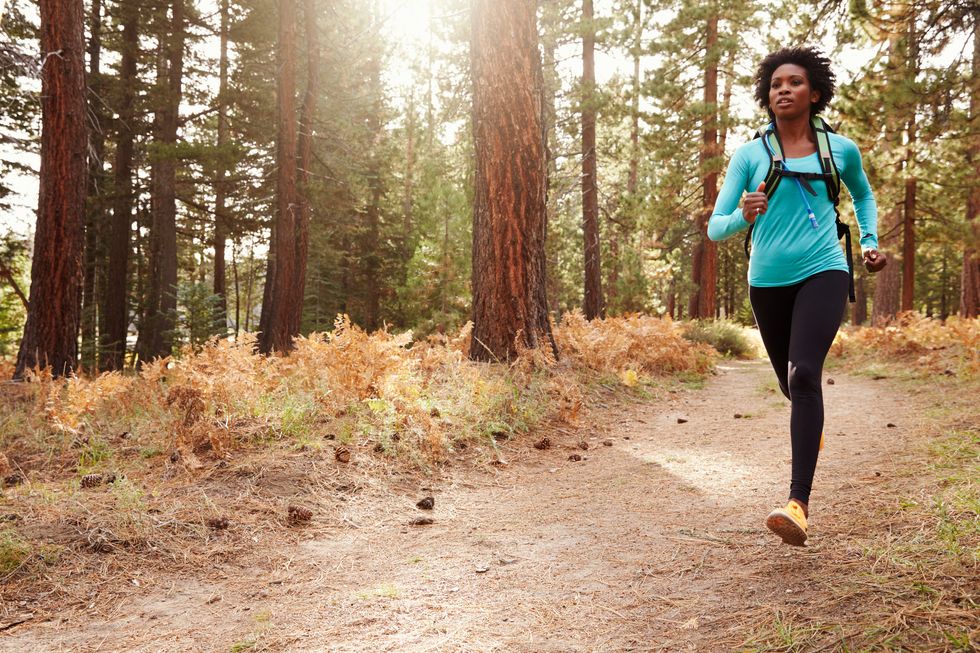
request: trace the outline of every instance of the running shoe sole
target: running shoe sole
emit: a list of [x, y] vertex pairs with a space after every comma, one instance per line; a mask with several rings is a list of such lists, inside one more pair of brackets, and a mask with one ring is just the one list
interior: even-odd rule
[[804, 546], [807, 539], [806, 531], [783, 509], [778, 509], [770, 513], [766, 521], [766, 526], [783, 540], [784, 543], [795, 546]]

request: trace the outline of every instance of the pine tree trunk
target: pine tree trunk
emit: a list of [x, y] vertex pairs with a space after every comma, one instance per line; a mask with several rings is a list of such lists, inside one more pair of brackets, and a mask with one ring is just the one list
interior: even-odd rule
[[642, 29], [642, 0], [637, 0], [632, 6], [633, 22], [633, 41], [631, 54], [633, 66], [631, 82], [630, 131], [630, 154], [627, 187], [627, 193], [632, 197], [638, 191], [638, 179], [639, 159], [641, 154], [639, 144], [639, 124], [640, 112], [639, 107], [641, 75]]
[[[264, 351], [264, 334], [269, 333], [272, 321], [273, 305], [273, 297], [275, 286], [277, 249], [276, 226], [275, 219], [270, 227], [269, 249], [267, 253], [265, 278], [263, 287], [261, 309], [259, 320], [259, 350]], [[248, 321], [248, 313], [245, 320]]]
[[298, 154], [298, 182], [297, 197], [298, 207], [295, 248], [296, 268], [296, 287], [294, 291], [294, 319], [298, 333], [302, 318], [302, 310], [305, 291], [309, 236], [310, 210], [310, 170], [312, 166], [313, 133], [319, 87], [320, 52], [317, 16], [314, 0], [304, 0], [304, 15], [306, 34], [307, 60], [307, 81], [301, 111], [297, 148]]
[[[379, 151], [370, 153], [370, 162], [368, 168], [369, 201], [365, 211], [365, 223], [364, 240], [366, 301], [364, 322], [367, 330], [372, 331], [376, 330], [380, 323], [380, 306], [381, 284], [380, 276], [381, 250], [380, 228], [381, 224], [381, 203], [384, 190], [381, 175], [381, 155]], [[368, 121], [368, 127], [378, 144], [383, 136], [381, 70], [380, 54], [375, 54], [370, 62], [369, 79], [370, 92], [373, 102]], [[380, 10], [375, 2], [372, 19], [375, 23], [375, 29], [380, 29]]]
[[[557, 179], [556, 142], [557, 114], [556, 97], [561, 85], [556, 69], [556, 58], [560, 8], [556, 0], [540, 0], [541, 20], [540, 29], [543, 60], [541, 92], [542, 96], [542, 123], [543, 139], [546, 155], [546, 215], [557, 215], [559, 193], [555, 192]], [[557, 266], [562, 252], [560, 243], [551, 237], [546, 243], [547, 269], [553, 269]], [[546, 296], [556, 296], [560, 294], [558, 275], [551, 275], [547, 280]]]
[[[875, 289], [872, 312], [872, 324], [879, 325], [886, 323], [895, 317], [900, 308], [901, 276], [901, 267], [897, 261], [890, 260], [888, 265], [875, 275]], [[894, 224], [900, 218], [900, 212], [896, 209], [889, 212], [885, 224]], [[882, 239], [882, 242], [893, 242], [895, 238]]]
[[106, 120], [103, 104], [100, 64], [101, 60], [102, 0], [92, 0], [90, 8], [90, 38], [88, 43], [89, 63], [88, 79], [90, 88], [88, 109], [93, 127], [89, 133], [89, 144], [91, 155], [88, 161], [87, 196], [81, 318], [81, 350], [80, 363], [82, 368], [91, 371], [98, 370], [98, 345], [97, 324], [99, 317], [98, 302], [103, 276], [100, 272], [104, 259], [101, 250], [104, 219], [102, 203], [104, 167], [104, 127]]
[[915, 256], [916, 239], [915, 224], [917, 180], [915, 176], [914, 166], [916, 131], [915, 119], [911, 118], [907, 127], [908, 146], [906, 157], [906, 165], [907, 175], [905, 183], [905, 192], [903, 204], [903, 262], [901, 304], [903, 312], [914, 310]]
[[232, 272], [235, 304], [234, 323], [234, 337], [237, 342], [241, 330], [241, 306], [240, 281], [238, 269], [237, 240], [233, 238], [232, 243]]
[[15, 368], [15, 378], [22, 378], [26, 371], [35, 367], [48, 368], [57, 376], [70, 374], [76, 366], [80, 286], [82, 279], [82, 255], [86, 184], [87, 129], [83, 2], [79, 0], [40, 0], [40, 45], [42, 53], [53, 53], [45, 58], [41, 76], [41, 95], [42, 121], [39, 201], [31, 273], [29, 308]]
[[[875, 275], [875, 289], [872, 313], [872, 323], [878, 325], [893, 319], [900, 308], [901, 286], [901, 261], [898, 251], [900, 227], [904, 219], [901, 211], [896, 208], [886, 213], [884, 219], [879, 222], [879, 245], [890, 257], [888, 265], [880, 272]], [[889, 10], [889, 20], [894, 26], [888, 38], [888, 58], [886, 72], [889, 83], [898, 86], [907, 72], [908, 64], [902, 30], [897, 28], [906, 20], [906, 9], [895, 2]], [[885, 122], [884, 147], [894, 153], [900, 146], [902, 130], [901, 116], [895, 102], [890, 99], [885, 106], [886, 117]], [[904, 175], [904, 162], [898, 160], [895, 164], [894, 179], [901, 179]]]
[[949, 247], [944, 245], [942, 255], [940, 277], [941, 282], [940, 299], [939, 308], [940, 306], [940, 319], [944, 321], [948, 318], [950, 313], [949, 306], [949, 294], [948, 292], [950, 279], [949, 270]]
[[[632, 234], [633, 211], [635, 211], [637, 198], [640, 150], [639, 143], [639, 99], [641, 91], [640, 84], [641, 77], [640, 58], [642, 47], [642, 1], [638, 0], [630, 6], [632, 18], [633, 42], [630, 49], [633, 67], [630, 94], [630, 149], [627, 182], [627, 196], [629, 200], [629, 221], [624, 215], [619, 223], [612, 224], [608, 232], [610, 257], [609, 266], [607, 296], [609, 303], [614, 304], [619, 291], [618, 284], [622, 265], [621, 256], [621, 240], [628, 240]], [[618, 304], [617, 309], [622, 310], [622, 304]]]
[[601, 259], [597, 187], [595, 68], [594, 62], [595, 34], [593, 0], [583, 0], [583, 67], [582, 90], [582, 182], [584, 253], [584, 315], [589, 320], [604, 317], [605, 309], [601, 285]]
[[124, 365], [129, 318], [128, 313], [128, 266], [133, 215], [132, 172], [135, 136], [133, 128], [138, 45], [139, 9], [128, 3], [119, 8], [123, 12], [122, 45], [120, 68], [120, 105], [118, 109], [117, 138], [113, 170], [112, 222], [108, 248], [108, 269], [103, 309], [105, 330], [101, 335], [100, 367], [104, 370], [121, 369]]
[[[980, 184], [974, 183], [969, 190], [966, 212], [966, 221], [969, 228], [963, 259], [963, 266], [961, 276], [960, 313], [963, 317], [974, 318], [980, 314], [980, 254], [977, 249], [980, 242], [980, 222], [977, 218], [980, 213]], [[973, 171], [973, 181], [980, 179], [980, 7], [974, 6], [972, 13], [974, 28], [969, 130], [970, 138], [967, 150], [967, 169]]]
[[851, 321], [853, 325], [858, 326], [863, 325], [867, 320], [867, 296], [865, 284], [865, 274], [860, 273], [855, 269], [855, 301], [851, 306]]
[[472, 12], [471, 60], [473, 91], [473, 122], [476, 170], [475, 181], [473, 239], [473, 326], [470, 358], [487, 361], [512, 360], [517, 354], [517, 343], [529, 348], [547, 345], [557, 354], [549, 323], [545, 287], [546, 185], [546, 159], [541, 126], [541, 66], [538, 53], [535, 3], [522, 0], [474, 0]]
[[[147, 361], [172, 354], [174, 332], [176, 324], [177, 287], [176, 198], [176, 177], [177, 163], [173, 154], [165, 152], [158, 155], [151, 167], [151, 200], [152, 224], [150, 238], [150, 289], [145, 309], [146, 313], [137, 345], [140, 361]], [[181, 98], [184, 45], [184, 0], [173, 0], [171, 8], [171, 30], [164, 50], [166, 55], [158, 66], [158, 79], [162, 80], [165, 91], [155, 117], [156, 140], [167, 150], [176, 146], [179, 123], [179, 110]]]
[[292, 347], [292, 338], [299, 333], [299, 324], [293, 304], [298, 298], [301, 311], [302, 297], [296, 297], [297, 272], [296, 247], [297, 235], [297, 149], [295, 108], [295, 88], [296, 64], [295, 60], [296, 20], [295, 0], [279, 0], [279, 24], [276, 56], [278, 73], [277, 82], [277, 162], [276, 223], [273, 231], [275, 244], [274, 259], [270, 255], [272, 279], [267, 281], [268, 304], [263, 303], [263, 331], [260, 337], [260, 349], [265, 353], [275, 351], [288, 352]]
[[249, 254], [245, 295], [245, 302], [243, 322], [243, 332], [249, 333], [252, 325], [251, 317], [253, 308], [252, 303], [252, 298], [256, 274], [256, 267], [254, 257], [254, 242], [250, 245]]
[[412, 255], [411, 237], [414, 221], [414, 194], [416, 121], [414, 92], [409, 97], [407, 112], [406, 137], [406, 151], [405, 174], [403, 186], [402, 201], [403, 228], [404, 232], [401, 251], [402, 261], [406, 267]]
[[228, 312], [225, 252], [230, 219], [226, 205], [227, 187], [224, 149], [228, 141], [227, 112], [228, 77], [228, 36], [230, 19], [229, 10], [229, 0], [221, 0], [220, 11], [219, 82], [217, 120], [217, 136], [218, 164], [216, 172], [215, 205], [215, 220], [213, 236], [214, 266], [213, 292], [217, 299], [215, 307], [214, 321], [215, 331], [223, 337], [227, 331]]
[[698, 241], [693, 258], [693, 280], [697, 287], [689, 302], [689, 312], [692, 317], [714, 318], [716, 308], [717, 264], [717, 244], [706, 237], [707, 224], [717, 196], [717, 173], [714, 169], [718, 143], [717, 120], [718, 84], [718, 18], [715, 12], [707, 20], [703, 99], [705, 106], [705, 113], [702, 131], [702, 146], [699, 158], [702, 175], [702, 207], [697, 223], [697, 235]]

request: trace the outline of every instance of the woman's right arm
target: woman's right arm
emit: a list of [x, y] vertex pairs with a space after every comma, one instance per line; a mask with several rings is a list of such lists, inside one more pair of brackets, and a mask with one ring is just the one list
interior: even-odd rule
[[720, 241], [748, 228], [750, 223], [746, 221], [739, 206], [739, 202], [747, 186], [749, 178], [749, 171], [748, 160], [744, 153], [744, 148], [739, 148], [732, 157], [721, 189], [708, 224], [707, 235], [712, 241]]

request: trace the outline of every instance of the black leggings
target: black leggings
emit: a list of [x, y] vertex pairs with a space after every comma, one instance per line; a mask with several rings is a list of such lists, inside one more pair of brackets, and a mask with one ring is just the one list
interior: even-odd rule
[[824, 415], [821, 380], [823, 363], [840, 325], [846, 305], [848, 285], [848, 273], [837, 270], [829, 270], [814, 275], [794, 285], [779, 287], [750, 287], [750, 301], [759, 330], [782, 391], [791, 402], [791, 417], [792, 469], [790, 497], [808, 503], [823, 429]]

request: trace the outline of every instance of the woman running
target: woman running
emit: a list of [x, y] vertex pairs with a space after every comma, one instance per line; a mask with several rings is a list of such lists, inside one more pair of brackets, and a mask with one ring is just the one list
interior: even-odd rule
[[[749, 296], [755, 318], [782, 392], [791, 402], [792, 471], [788, 504], [770, 513], [765, 524], [788, 544], [801, 546], [806, 542], [809, 495], [822, 439], [824, 416], [821, 382], [823, 363], [842, 320], [849, 290], [849, 267], [838, 241], [835, 189], [842, 180], [851, 194], [860, 231], [860, 243], [866, 268], [873, 273], [885, 267], [886, 257], [877, 251], [877, 207], [863, 167], [860, 151], [850, 139], [822, 130], [822, 119], [812, 120], [826, 108], [834, 94], [835, 78], [828, 59], [811, 47], [784, 48], [767, 56], [757, 68], [755, 99], [767, 111], [771, 122], [761, 136], [739, 147], [732, 158], [708, 226], [708, 237], [719, 241], [751, 227], [751, 255], [749, 267]], [[822, 149], [829, 150], [833, 157], [820, 156], [820, 139], [824, 139]]]

